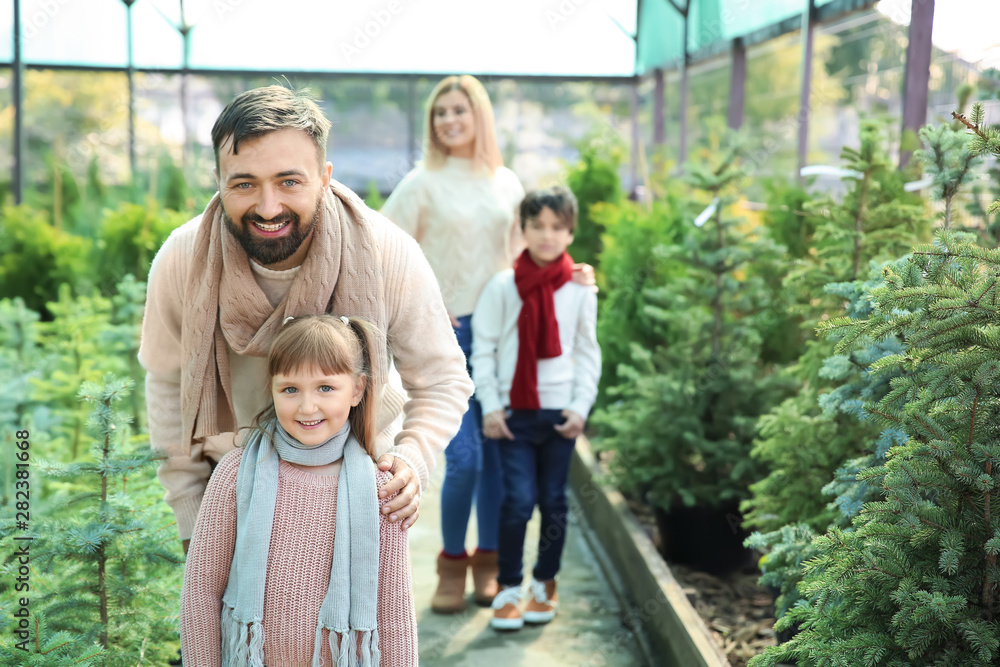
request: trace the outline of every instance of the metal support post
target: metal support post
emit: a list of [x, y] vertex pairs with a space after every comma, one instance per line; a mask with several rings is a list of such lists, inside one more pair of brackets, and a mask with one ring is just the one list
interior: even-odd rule
[[[929, 92], [930, 65], [932, 52], [932, 34], [935, 0], [912, 0], [906, 59], [903, 96], [903, 119], [902, 128], [905, 136], [909, 130], [915, 133], [926, 123]], [[901, 169], [907, 165], [911, 156], [911, 151], [901, 149], [899, 165]]]
[[746, 49], [742, 38], [737, 38], [732, 41], [732, 56], [727, 123], [728, 127], [734, 130], [741, 129], [744, 120], [746, 77]]
[[23, 122], [24, 104], [24, 64], [22, 58], [22, 46], [23, 36], [21, 23], [20, 0], [13, 0], [13, 56], [12, 73], [14, 118], [13, 137], [13, 151], [14, 155], [12, 179], [12, 189], [15, 205], [23, 202], [24, 175], [24, 126]]
[[803, 178], [800, 174], [802, 168], [806, 166], [807, 160], [809, 132], [809, 125], [811, 106], [810, 100], [814, 42], [815, 10], [814, 0], [806, 0], [806, 7], [802, 15], [802, 37], [801, 78], [800, 101], [798, 124], [798, 156], [796, 173], [799, 180]]

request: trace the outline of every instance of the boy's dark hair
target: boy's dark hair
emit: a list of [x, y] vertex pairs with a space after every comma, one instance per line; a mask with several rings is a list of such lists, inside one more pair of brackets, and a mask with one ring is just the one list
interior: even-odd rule
[[549, 208], [563, 223], [572, 235], [576, 231], [578, 207], [576, 197], [568, 187], [561, 185], [551, 187], [533, 190], [526, 194], [520, 205], [520, 224], [523, 232], [527, 219], [537, 217], [543, 208]]
[[275, 84], [247, 91], [239, 95], [226, 106], [214, 124], [212, 131], [212, 138], [217, 170], [221, 146], [232, 136], [232, 152], [237, 155], [240, 141], [258, 137], [277, 130], [293, 128], [306, 132], [313, 140], [316, 146], [320, 166], [325, 162], [328, 134], [331, 125], [308, 90], [292, 90]]

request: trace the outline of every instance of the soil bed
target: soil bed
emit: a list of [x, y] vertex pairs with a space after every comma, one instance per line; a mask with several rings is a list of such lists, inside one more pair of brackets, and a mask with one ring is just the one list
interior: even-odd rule
[[[736, 572], [720, 577], [705, 573], [686, 566], [669, 563], [671, 572], [683, 587], [690, 601], [727, 657], [732, 667], [745, 667], [749, 659], [777, 643], [774, 630], [774, 609], [772, 597], [768, 591], [756, 583], [761, 573], [757, 570]], [[628, 497], [628, 505], [657, 548], [662, 554], [662, 542], [651, 509], [646, 505]]]

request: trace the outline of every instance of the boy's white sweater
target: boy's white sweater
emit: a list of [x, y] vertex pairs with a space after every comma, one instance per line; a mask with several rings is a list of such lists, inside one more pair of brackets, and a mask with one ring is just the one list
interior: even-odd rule
[[[555, 313], [558, 324], [562, 354], [558, 357], [538, 360], [538, 390], [541, 409], [569, 409], [586, 419], [596, 398], [601, 366], [601, 353], [596, 337], [597, 298], [592, 289], [570, 281], [554, 292]], [[509, 395], [515, 370], [519, 346], [517, 325], [522, 305], [515, 283], [513, 270], [509, 269], [494, 275], [484, 290], [472, 316], [473, 346], [470, 360], [477, 398], [485, 415], [509, 406]]]

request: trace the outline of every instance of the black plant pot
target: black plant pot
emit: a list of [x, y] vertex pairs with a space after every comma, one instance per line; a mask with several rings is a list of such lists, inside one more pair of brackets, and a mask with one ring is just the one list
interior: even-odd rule
[[[783, 644], [788, 642], [796, 636], [800, 631], [800, 623], [796, 623], [790, 628], [786, 628], [786, 629], [776, 633], [776, 638], [778, 645]], [[785, 660], [791, 664], [798, 664], [793, 660], [787, 659]]]
[[[800, 623], [796, 623], [791, 627], [776, 633], [776, 640], [779, 645], [786, 643], [796, 636], [800, 630]], [[772, 598], [772, 599], [776, 601], [780, 594], [780, 588], [770, 585], [766, 587]], [[786, 663], [792, 665], [797, 664], [794, 660], [786, 659]]]
[[754, 552], [742, 546], [749, 533], [741, 528], [742, 518], [738, 508], [738, 500], [718, 507], [689, 507], [681, 505], [673, 506], [669, 512], [654, 506], [654, 511], [662, 542], [662, 554], [668, 562], [689, 566], [716, 575], [722, 575], [754, 565]]

